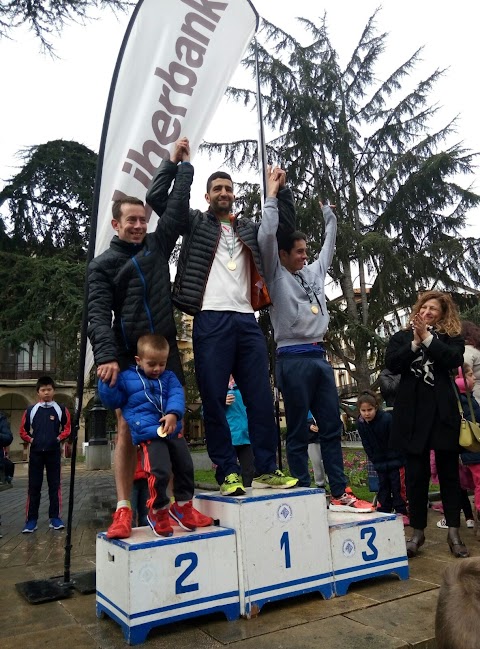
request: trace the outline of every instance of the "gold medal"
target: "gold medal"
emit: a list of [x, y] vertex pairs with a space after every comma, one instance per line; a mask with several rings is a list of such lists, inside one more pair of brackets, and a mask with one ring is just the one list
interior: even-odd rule
[[312, 305], [311, 308], [311, 312], [314, 314], [318, 314], [319, 310], [318, 306], [314, 305]]
[[157, 435], [162, 438], [166, 437], [167, 435], [168, 434], [164, 432], [164, 427], [165, 426], [161, 425], [157, 428]]
[[234, 271], [235, 270], [237, 266], [235, 262], [231, 259], [227, 264], [227, 268], [232, 271]]

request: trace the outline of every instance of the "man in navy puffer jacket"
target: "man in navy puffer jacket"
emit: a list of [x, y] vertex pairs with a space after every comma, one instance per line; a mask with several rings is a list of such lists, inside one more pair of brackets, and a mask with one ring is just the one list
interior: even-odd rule
[[[193, 179], [193, 168], [189, 162], [189, 139], [181, 138], [176, 144], [170, 159], [162, 162], [158, 174], [158, 200], [155, 207], [160, 218], [155, 231], [147, 234], [147, 213], [142, 201], [134, 197], [125, 197], [114, 202], [112, 208], [112, 226], [116, 232], [107, 250], [91, 261], [88, 270], [89, 295], [88, 312], [88, 333], [94, 354], [98, 378], [114, 386], [119, 372], [134, 362], [137, 341], [142, 334], [157, 333], [165, 336], [170, 346], [169, 367], [183, 383], [183, 373], [176, 338], [177, 333], [172, 308], [170, 281], [169, 259], [179, 234], [177, 216], [189, 210], [190, 187]], [[115, 452], [115, 477], [117, 493], [117, 508], [107, 534], [107, 538], [128, 538], [131, 533], [132, 513], [130, 499], [136, 462], [136, 453], [127, 424], [118, 411], [117, 416], [117, 442]]]

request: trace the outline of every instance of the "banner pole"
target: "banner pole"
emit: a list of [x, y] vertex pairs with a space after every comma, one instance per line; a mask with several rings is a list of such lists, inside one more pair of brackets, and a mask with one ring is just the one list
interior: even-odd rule
[[[260, 178], [260, 195], [262, 208], [266, 196], [267, 180], [267, 167], [268, 163], [264, 127], [260, 76], [259, 71], [258, 42], [255, 35], [254, 40], [255, 66], [257, 107], [258, 125], [258, 162]], [[282, 448], [280, 418], [279, 393], [276, 379], [275, 346], [273, 335], [273, 327], [270, 319], [270, 353], [273, 383], [274, 395], [275, 416], [277, 433], [277, 442], [278, 466], [282, 471]]]

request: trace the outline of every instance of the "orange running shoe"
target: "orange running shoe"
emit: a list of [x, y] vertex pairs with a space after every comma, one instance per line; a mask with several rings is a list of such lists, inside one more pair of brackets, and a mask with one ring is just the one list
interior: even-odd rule
[[170, 517], [176, 521], [180, 527], [188, 531], [194, 531], [196, 528], [196, 522], [194, 518], [192, 510], [193, 510], [192, 501], [190, 501], [181, 506], [176, 501], [170, 505], [169, 511]]
[[149, 524], [153, 531], [156, 536], [169, 537], [173, 535], [173, 529], [170, 524], [169, 510], [170, 509], [167, 508], [158, 510], [155, 514], [151, 508], [148, 513], [147, 518]]
[[346, 487], [345, 492], [342, 496], [336, 498], [332, 497], [329, 506], [329, 510], [333, 512], [367, 513], [375, 512], [375, 507], [370, 503], [366, 501], [360, 500], [354, 495], [350, 487]]
[[113, 514], [113, 521], [109, 528], [108, 528], [106, 536], [110, 539], [122, 539], [131, 537], [132, 525], [132, 521], [133, 513], [131, 509], [127, 507], [122, 507]]
[[210, 526], [214, 524], [213, 518], [204, 514], [192, 507], [192, 512], [193, 518], [197, 527], [206, 527]]

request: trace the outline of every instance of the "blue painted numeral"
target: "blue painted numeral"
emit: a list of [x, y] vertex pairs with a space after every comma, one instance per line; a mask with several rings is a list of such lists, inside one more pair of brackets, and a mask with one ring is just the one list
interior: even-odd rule
[[289, 537], [288, 532], [284, 532], [282, 535], [280, 543], [280, 548], [285, 550], [285, 566], [287, 569], [291, 567], [290, 546], [289, 541]]
[[367, 542], [367, 546], [372, 553], [362, 552], [362, 557], [364, 561], [373, 561], [377, 559], [378, 555], [378, 550], [373, 543], [376, 537], [376, 529], [373, 527], [364, 527], [361, 531], [360, 538], [365, 539], [368, 535]]
[[180, 594], [195, 591], [199, 589], [199, 583], [194, 583], [185, 585], [184, 582], [195, 569], [198, 564], [198, 555], [192, 552], [178, 555], [175, 560], [175, 567], [179, 567], [183, 562], [187, 561], [191, 562], [189, 564], [183, 572], [177, 579], [175, 583], [175, 593]]

